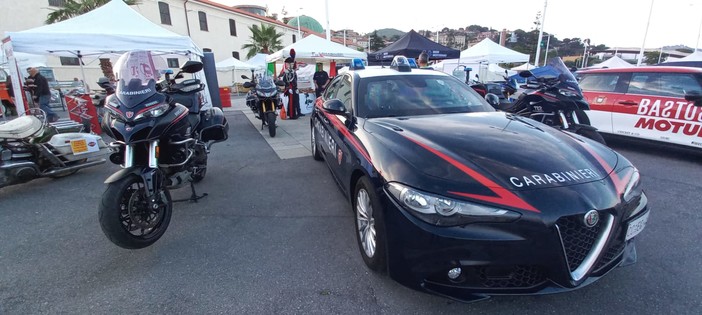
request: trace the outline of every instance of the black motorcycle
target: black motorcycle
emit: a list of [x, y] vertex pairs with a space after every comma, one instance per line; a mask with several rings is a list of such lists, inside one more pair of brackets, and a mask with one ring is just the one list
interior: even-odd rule
[[276, 133], [276, 110], [282, 108], [282, 102], [279, 96], [279, 88], [285, 85], [284, 81], [274, 79], [271, 73], [254, 75], [252, 70], [252, 78], [250, 79], [245, 75], [240, 76], [244, 79], [252, 81], [246, 82], [242, 86], [250, 89], [246, 98], [246, 104], [254, 112], [256, 117], [262, 121], [261, 130], [267, 125], [270, 137], [275, 137]]
[[228, 136], [228, 123], [221, 110], [215, 107], [207, 110], [201, 110], [203, 97], [201, 93], [206, 87], [197, 79], [189, 79], [176, 83], [175, 79], [182, 78], [182, 73], [195, 73], [203, 69], [203, 63], [196, 61], [187, 61], [173, 79], [166, 71], [166, 80], [157, 84], [156, 80], [159, 72], [155, 65], [157, 58], [148, 52], [136, 51], [124, 54], [118, 62], [117, 92], [107, 98], [105, 108], [107, 112], [103, 120], [103, 130], [116, 141], [109, 144], [112, 152], [109, 159], [123, 168], [104, 181], [108, 186], [102, 197], [99, 209], [99, 219], [102, 230], [110, 241], [123, 248], [134, 249], [146, 247], [157, 241], [165, 232], [170, 221], [173, 201], [168, 190], [190, 185], [192, 194], [188, 200], [195, 201], [207, 194], [197, 196], [193, 183], [204, 179], [207, 168], [207, 156], [213, 143], [226, 140]]
[[[559, 58], [551, 58], [546, 65], [552, 68], [551, 74], [547, 74], [535, 76], [531, 71], [523, 71], [519, 73], [520, 76], [528, 79], [527, 84], [522, 86], [510, 97], [516, 100], [504, 102], [505, 97], [500, 96], [487, 90], [484, 98], [496, 109], [537, 120], [545, 124], [581, 135], [604, 144], [605, 140], [590, 123], [589, 119], [585, 111], [590, 109], [589, 105], [585, 100], [576, 79]], [[480, 90], [480, 86], [476, 84], [476, 91]]]

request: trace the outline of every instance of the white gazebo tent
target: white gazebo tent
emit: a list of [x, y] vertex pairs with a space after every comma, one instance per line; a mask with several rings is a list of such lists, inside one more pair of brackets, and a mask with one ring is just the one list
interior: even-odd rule
[[601, 63], [596, 64], [588, 68], [590, 69], [611, 68], [628, 68], [635, 67], [635, 66], [617, 56], [614, 56]]
[[[215, 64], [215, 67], [218, 73], [218, 80], [221, 86], [223, 82], [231, 81], [229, 85], [234, 85], [238, 81], [242, 80], [237, 80], [238, 76], [237, 75], [241, 70], [248, 72], [252, 70], [260, 69], [264, 69], [264, 66], [256, 66], [243, 61], [241, 61], [233, 57], [230, 57]], [[225, 77], [219, 74], [225, 74], [231, 72], [231, 79], [221, 80]], [[251, 76], [249, 73], [245, 73], [250, 77]]]
[[527, 62], [529, 61], [529, 55], [515, 51], [500, 45], [487, 38], [477, 44], [465, 50], [460, 53], [460, 61], [469, 60], [476, 62], [490, 64], [497, 63], [504, 63]]
[[477, 78], [482, 81], [486, 81], [499, 80], [503, 79], [504, 71], [500, 69], [500, 73], [495, 72], [495, 68], [492, 64], [506, 63], [529, 62], [529, 55], [521, 53], [499, 45], [491, 40], [486, 38], [477, 44], [465, 50], [460, 53], [460, 59], [448, 59], [441, 62], [439, 67], [434, 68], [450, 74], [460, 66], [471, 68], [471, 79]]
[[367, 54], [344, 46], [340, 44], [324, 39], [315, 35], [310, 35], [272, 54], [267, 57], [267, 62], [273, 62], [286, 59], [291, 49], [295, 49], [296, 54], [295, 60], [309, 62], [320, 62], [324, 61], [328, 62], [332, 60], [350, 60], [356, 58], [367, 60]]
[[[203, 55], [201, 49], [188, 37], [174, 33], [153, 23], [131, 8], [121, 0], [114, 0], [94, 10], [79, 16], [57, 23], [23, 31], [5, 33], [8, 37], [3, 42], [3, 50], [11, 53], [7, 55], [13, 60], [13, 52], [76, 57], [81, 58], [85, 56], [114, 56], [132, 50], [149, 50], [157, 53], [170, 54], [192, 57], [198, 57]], [[209, 93], [205, 90], [208, 103], [211, 104]], [[200, 78], [204, 83], [205, 79], [201, 74]], [[20, 98], [17, 103], [22, 103]]]
[[532, 70], [533, 69], [537, 67], [527, 62], [519, 66], [511, 68], [511, 70], [516, 71]]

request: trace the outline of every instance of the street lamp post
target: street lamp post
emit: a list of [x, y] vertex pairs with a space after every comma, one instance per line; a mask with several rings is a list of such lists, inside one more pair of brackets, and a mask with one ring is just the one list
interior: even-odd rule
[[651, 0], [651, 4], [647, 23], [646, 27], [643, 41], [638, 58], [637, 65], [637, 66], [641, 66], [643, 59], [645, 45], [647, 34], [649, 28], [652, 11], [654, 2], [654, 0]]
[[300, 25], [300, 13], [302, 9], [303, 8], [298, 8], [298, 14], [296, 20], [297, 20], [297, 24], [298, 40], [302, 39]]
[[541, 43], [543, 34], [543, 30], [545, 19], [547, 4], [547, 0], [545, 0], [544, 3], [544, 8], [543, 13], [541, 17], [541, 21], [537, 46], [535, 61], [535, 66], [537, 67], [539, 66], [539, 62]]

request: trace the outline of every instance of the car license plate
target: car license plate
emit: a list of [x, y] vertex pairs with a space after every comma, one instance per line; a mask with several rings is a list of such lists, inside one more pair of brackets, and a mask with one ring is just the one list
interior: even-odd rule
[[649, 211], [646, 212], [646, 213], [639, 218], [634, 220], [628, 224], [627, 232], [626, 235], [626, 239], [627, 241], [632, 238], [638, 234], [645, 228], [649, 215]]
[[80, 154], [88, 152], [88, 147], [87, 140], [85, 139], [79, 139], [77, 140], [71, 140], [70, 145], [71, 145], [71, 149], [73, 154]]

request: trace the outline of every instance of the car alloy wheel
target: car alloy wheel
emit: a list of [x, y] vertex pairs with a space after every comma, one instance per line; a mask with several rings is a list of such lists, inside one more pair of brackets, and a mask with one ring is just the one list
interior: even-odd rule
[[356, 206], [356, 211], [357, 227], [362, 247], [366, 255], [370, 258], [374, 257], [376, 250], [376, 241], [377, 243], [376, 235], [375, 220], [373, 216], [373, 209], [368, 192], [364, 189], [360, 189], [357, 195]]

